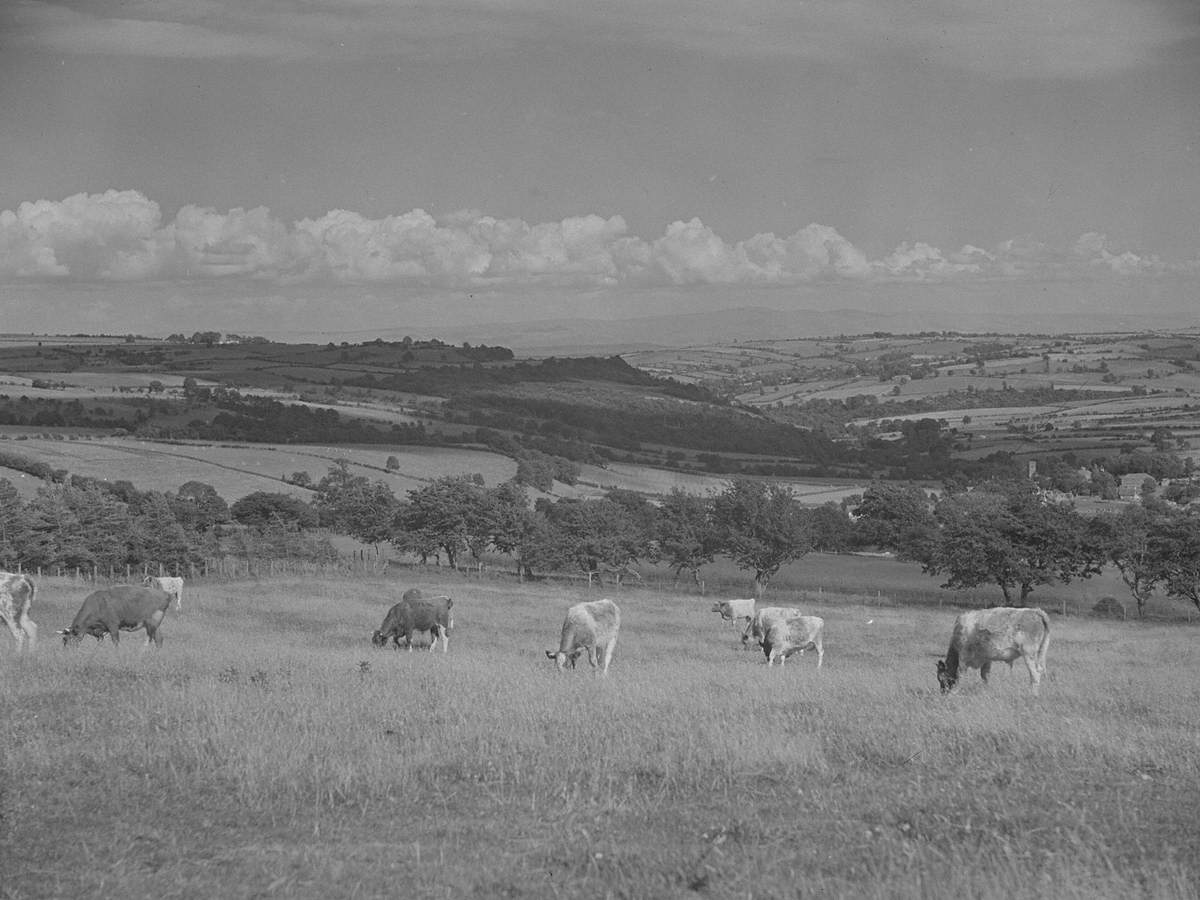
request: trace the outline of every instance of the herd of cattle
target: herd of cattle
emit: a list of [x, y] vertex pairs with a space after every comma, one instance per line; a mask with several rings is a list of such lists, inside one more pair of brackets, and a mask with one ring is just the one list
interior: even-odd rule
[[[956, 617], [946, 658], [936, 663], [937, 680], [943, 694], [956, 686], [961, 668], [977, 668], [986, 683], [992, 662], [1025, 661], [1035, 695], [1045, 671], [1050, 632], [1048, 615], [1040, 609], [1000, 607], [963, 613]], [[79, 642], [86, 633], [100, 640], [107, 634], [118, 645], [121, 631], [145, 630], [147, 643], [163, 644], [159, 629], [172, 601], [181, 609], [183, 579], [147, 577], [142, 585], [117, 585], [89, 593], [69, 627], [59, 631], [65, 645]], [[723, 620], [741, 625], [743, 645], [757, 644], [763, 651], [768, 667], [809, 650], [816, 650], [818, 670], [823, 662], [824, 619], [787, 607], [759, 607], [754, 599], [720, 600], [711, 607]], [[566, 612], [558, 649], [545, 652], [561, 671], [585, 653], [592, 668], [607, 676], [621, 624], [620, 609], [611, 599], [574, 604]], [[448, 651], [449, 631], [453, 628], [452, 599], [446, 596], [427, 596], [419, 589], [409, 589], [389, 611], [371, 639], [374, 645], [412, 648], [414, 635], [428, 632], [431, 652], [441, 641], [443, 654]], [[27, 639], [32, 649], [39, 630], [30, 615], [36, 593], [35, 583], [28, 574], [0, 572], [0, 618], [10, 627], [19, 653]]]

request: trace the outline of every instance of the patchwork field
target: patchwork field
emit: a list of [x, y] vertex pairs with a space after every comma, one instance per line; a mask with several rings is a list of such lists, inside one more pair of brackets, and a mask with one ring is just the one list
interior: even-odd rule
[[[229, 503], [255, 491], [289, 493], [308, 499], [313, 492], [281, 481], [297, 471], [307, 471], [315, 483], [338, 461], [345, 460], [353, 473], [385, 482], [400, 496], [442, 475], [480, 473], [490, 486], [514, 477], [517, 465], [512, 459], [484, 451], [406, 445], [330, 446], [239, 444], [162, 443], [123, 438], [91, 438], [84, 440], [65, 440], [24, 434], [21, 439], [0, 442], [1, 448], [76, 474], [113, 481], [128, 480], [141, 490], [174, 490], [187, 481], [196, 480], [212, 485]], [[0, 476], [22, 485], [29, 494], [38, 487], [34, 479], [21, 477], [21, 473], [0, 467]], [[399, 469], [386, 470], [388, 456], [397, 456]]]
[[[8, 439], [0, 441], [0, 448], [75, 474], [114, 481], [127, 480], [142, 490], [174, 491], [190, 479], [211, 484], [228, 503], [255, 491], [289, 493], [309, 500], [312, 491], [283, 482], [282, 478], [303, 470], [316, 482], [338, 461], [346, 461], [352, 473], [387, 483], [398, 497], [444, 475], [481, 474], [490, 487], [512, 478], [517, 473], [515, 460], [483, 450], [405, 445], [331, 446], [243, 444], [164, 443], [125, 438], [56, 438], [32, 429], [0, 429]], [[579, 486], [555, 485], [554, 496], [571, 497], [601, 496], [613, 487], [665, 495], [676, 487], [700, 495], [722, 491], [728, 479], [615, 462], [607, 467], [582, 465]], [[863, 491], [865, 484], [787, 482], [804, 505], [818, 505]], [[24, 496], [33, 496], [41, 482], [18, 471], [0, 466], [0, 477], [12, 481]], [[386, 470], [388, 456], [396, 456], [399, 468]]]
[[[619, 591], [624, 620], [611, 674], [602, 681], [585, 669], [560, 675], [547, 660], [567, 604], [602, 593], [458, 578], [426, 569], [421, 580], [212, 582], [191, 586], [182, 611], [168, 614], [163, 650], [142, 650], [139, 636], [64, 650], [52, 632], [68, 622], [88, 587], [46, 578], [34, 611], [43, 633], [37, 653], [17, 659], [7, 638], [0, 645], [0, 748], [0, 867], [5, 897], [414, 897], [1000, 898], [1194, 898], [1200, 888], [1200, 837], [1193, 825], [1200, 800], [1200, 650], [1195, 627], [1054, 616], [1048, 675], [1040, 698], [1031, 697], [1023, 670], [999, 667], [986, 690], [973, 673], [954, 696], [938, 695], [933, 668], [948, 639], [953, 609], [866, 606], [830, 592], [805, 607], [827, 620], [826, 662], [819, 672], [810, 654], [770, 671], [708, 609], [712, 599], [641, 589]], [[368, 635], [403, 588], [418, 583], [456, 598], [449, 654], [372, 649]]]

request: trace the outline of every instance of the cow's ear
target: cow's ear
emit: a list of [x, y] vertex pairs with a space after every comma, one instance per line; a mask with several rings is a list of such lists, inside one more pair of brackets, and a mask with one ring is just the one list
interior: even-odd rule
[[944, 660], [937, 660], [937, 673], [942, 674], [946, 672], [946, 664]]
[[547, 658], [551, 660], [556, 660], [556, 652], [548, 650], [545, 653]]

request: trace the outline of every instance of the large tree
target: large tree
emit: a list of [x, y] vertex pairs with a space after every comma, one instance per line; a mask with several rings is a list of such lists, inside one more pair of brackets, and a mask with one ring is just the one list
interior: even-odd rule
[[187, 532], [176, 519], [171, 504], [166, 496], [158, 492], [150, 492], [144, 500], [140, 514], [133, 521], [132, 538], [135, 562], [154, 563], [166, 566], [172, 573], [192, 561], [193, 553]]
[[372, 481], [364, 476], [351, 475], [345, 463], [340, 460], [318, 484], [314, 504], [320, 516], [321, 524], [369, 544], [377, 544], [390, 540], [394, 532], [394, 522], [400, 503], [388, 485], [380, 480]]
[[298, 498], [282, 493], [257, 491], [245, 496], [236, 501], [231, 508], [232, 519], [240, 524], [262, 529], [279, 526], [292, 529], [302, 529], [316, 526], [319, 521], [318, 513], [310, 506]]
[[655, 537], [659, 554], [672, 568], [676, 584], [684, 570], [689, 571], [695, 583], [700, 586], [700, 566], [712, 563], [721, 549], [721, 536], [713, 520], [711, 498], [688, 494], [678, 487], [662, 499], [655, 524]]
[[1117, 513], [1103, 513], [1093, 520], [1092, 529], [1104, 549], [1105, 555], [1118, 571], [1136, 602], [1139, 617], [1143, 616], [1146, 603], [1164, 577], [1164, 572], [1159, 555], [1158, 538], [1165, 521], [1164, 517], [1141, 505], [1126, 505]]
[[488, 491], [490, 506], [490, 540], [492, 548], [499, 553], [516, 557], [518, 561], [518, 572], [522, 570], [521, 551], [531, 527], [534, 514], [530, 508], [524, 486], [516, 480], [509, 480]]
[[855, 527], [859, 540], [864, 543], [893, 551], [899, 558], [909, 560], [924, 560], [927, 556], [930, 543], [937, 527], [933, 514], [933, 504], [926, 492], [919, 487], [878, 482], [868, 486], [852, 511], [857, 518]]
[[633, 563], [645, 549], [645, 538], [643, 532], [626, 507], [607, 499], [578, 501], [566, 500], [542, 506], [553, 532], [551, 539], [558, 545], [550, 555], [569, 560], [590, 579], [607, 571], [622, 573], [629, 571]]
[[1030, 482], [992, 485], [944, 497], [935, 510], [940, 529], [923, 562], [925, 572], [946, 577], [943, 587], [962, 589], [989, 583], [997, 584], [1003, 594], [1005, 605], [1022, 605], [1037, 586], [1057, 581], [1065, 583], [1076, 577], [1087, 577], [1098, 572], [1104, 560], [1103, 547], [1089, 539], [1086, 524], [1070, 504], [1044, 501]]
[[713, 500], [713, 517], [721, 537], [722, 548], [743, 569], [754, 572], [754, 586], [756, 597], [761, 597], [771, 579], [783, 565], [803, 557], [813, 548], [809, 519], [796, 501], [790, 487], [746, 479], [736, 479]]
[[197, 532], [207, 531], [215, 525], [230, 522], [230, 512], [228, 504], [211, 485], [198, 481], [189, 481], [184, 483], [174, 495], [168, 495], [168, 499], [177, 522], [186, 529]]
[[0, 477], [0, 568], [7, 570], [14, 570], [20, 565], [27, 565], [26, 548], [30, 540], [31, 528], [27, 506], [11, 481]]
[[131, 526], [127, 506], [106, 492], [95, 487], [76, 487], [69, 485], [54, 485], [40, 489], [29, 505], [30, 542], [27, 550], [30, 565], [88, 568], [96, 567], [103, 568], [121, 566], [137, 559], [129, 559]]
[[1155, 555], [1157, 570], [1160, 578], [1170, 596], [1187, 600], [1200, 609], [1200, 515], [1184, 509], [1173, 514], [1156, 529], [1152, 541], [1152, 551]]
[[441, 477], [429, 484], [409, 492], [408, 501], [400, 505], [396, 515], [392, 541], [396, 546], [422, 554], [440, 551], [445, 553], [450, 566], [455, 567], [462, 552], [470, 552], [477, 562], [490, 541], [492, 532], [491, 503], [481, 478], [460, 475]]

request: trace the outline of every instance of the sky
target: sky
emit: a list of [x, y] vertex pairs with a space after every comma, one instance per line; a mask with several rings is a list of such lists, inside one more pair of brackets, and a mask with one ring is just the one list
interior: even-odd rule
[[1147, 316], [1157, 324], [1200, 326], [1200, 3], [1189, 0], [469, 0], [1, 0], [0, 5], [0, 331], [162, 334], [209, 329], [300, 340], [402, 329], [434, 338], [438, 327], [502, 323], [694, 313], [726, 308], [911, 310], [944, 313], [945, 329], [964, 328], [979, 314], [1070, 315], [1078, 328]]

